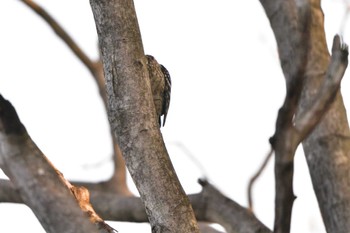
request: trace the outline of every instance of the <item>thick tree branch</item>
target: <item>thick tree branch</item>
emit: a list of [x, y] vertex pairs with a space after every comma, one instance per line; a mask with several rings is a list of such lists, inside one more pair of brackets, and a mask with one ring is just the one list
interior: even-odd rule
[[[328, 135], [337, 142], [341, 141], [337, 137], [345, 139], [349, 134], [344, 108], [339, 91], [339, 85], [347, 65], [347, 48], [340, 43], [339, 37], [334, 38], [332, 62], [328, 65], [327, 48], [325, 41], [323, 23], [323, 17], [319, 1], [313, 0], [304, 2], [297, 7], [294, 1], [279, 1], [261, 0], [269, 19], [277, 41], [282, 67], [287, 83], [287, 94], [284, 106], [280, 109], [276, 125], [276, 132], [271, 141], [276, 153], [276, 164], [275, 168], [276, 182], [276, 207], [275, 232], [289, 232], [291, 210], [293, 201], [293, 191], [292, 186], [294, 153], [299, 143], [305, 139], [304, 148], [307, 157], [316, 194], [319, 198], [319, 202], [323, 216], [331, 211], [328, 207], [326, 198], [323, 194], [328, 193], [338, 201], [345, 204], [348, 210], [349, 202], [347, 198], [339, 198], [345, 190], [349, 191], [349, 183], [340, 182], [341, 180], [337, 173], [348, 174], [349, 166], [340, 172], [333, 170], [332, 163], [327, 162], [329, 157], [335, 157], [346, 152], [349, 146], [344, 142], [331, 149], [320, 145], [320, 136]], [[338, 210], [337, 214], [342, 213], [341, 222], [331, 222], [336, 219], [333, 215], [325, 219], [327, 230], [333, 229], [329, 232], [349, 232], [347, 211], [343, 205], [336, 205]], [[325, 185], [323, 180], [319, 183], [320, 176], [329, 175], [330, 168], [332, 170], [330, 178], [337, 188]], [[323, 154], [322, 159], [314, 153]], [[327, 208], [327, 212], [322, 209], [323, 205]], [[306, 26], [310, 23], [312, 23], [312, 27]], [[302, 44], [308, 45], [304, 49]], [[321, 126], [316, 127], [319, 122]], [[319, 133], [320, 128], [323, 135]], [[327, 76], [325, 74], [328, 67]], [[316, 161], [316, 157], [321, 160]], [[279, 186], [284, 188], [280, 190]]]
[[[237, 203], [229, 199], [219, 192], [216, 188], [206, 181], [201, 181], [203, 189], [200, 193], [191, 195], [189, 197], [195, 212], [198, 221], [207, 222], [218, 223], [225, 227], [227, 232], [264, 233], [262, 232], [270, 233], [271, 231], [263, 224], [247, 209], [241, 206]], [[114, 221], [141, 222], [148, 222], [148, 220], [144, 207], [140, 198], [136, 197], [132, 197], [118, 196], [104, 192], [98, 191], [91, 191], [91, 201], [95, 209], [104, 219]], [[0, 180], [0, 186], [3, 187], [0, 191], [0, 202], [9, 202], [22, 203], [19, 193], [13, 188], [10, 181], [6, 180]]]
[[[200, 181], [201, 186], [202, 185], [203, 189], [201, 193], [200, 192], [202, 202], [205, 209], [204, 213], [206, 218], [210, 221], [218, 223], [223, 226], [228, 233], [242, 232], [249, 233], [270, 233], [271, 231], [254, 216], [250, 210], [243, 207], [234, 201], [226, 197], [222, 194], [214, 187], [206, 181]], [[193, 204], [195, 209], [196, 204]], [[195, 202], [191, 199], [192, 203]]]
[[[313, 185], [327, 232], [332, 232], [343, 233], [350, 232], [350, 195], [350, 179], [343, 179], [350, 176], [350, 132], [346, 112], [340, 91], [338, 91], [333, 102], [321, 120], [315, 128], [303, 142], [303, 146]], [[324, 17], [319, 0], [310, 0], [312, 7], [312, 17], [313, 27], [310, 28], [310, 44], [312, 44], [309, 51], [306, 81], [298, 111], [301, 113], [307, 111], [314, 102], [318, 92], [327, 78], [325, 74], [330, 73], [331, 68], [324, 30]], [[297, 120], [303, 116], [297, 115]], [[334, 49], [332, 53], [334, 57]], [[334, 47], [338, 50], [337, 46]]]
[[94, 16], [99, 39], [100, 48], [102, 55], [107, 88], [109, 119], [116, 136], [130, 173], [139, 191], [151, 224], [153, 232], [198, 232], [198, 226], [190, 203], [181, 186], [166, 150], [158, 124], [155, 111], [141, 38], [134, 5], [132, 0], [90, 0]]
[[12, 105], [0, 95], [0, 164], [1, 168], [14, 184], [21, 198], [32, 210], [44, 228], [48, 232], [98, 232], [96, 228], [92, 225], [84, 215], [62, 176], [52, 165], [36, 146], [27, 133], [24, 127], [21, 123]]
[[275, 153], [275, 179], [276, 183], [275, 214], [274, 232], [279, 233], [286, 233], [290, 231], [291, 216], [293, 203], [295, 198], [293, 190], [294, 156], [296, 149], [300, 142], [298, 135], [294, 128], [294, 120], [303, 85], [304, 77], [307, 61], [308, 38], [309, 18], [309, 12], [306, 5], [306, 11], [298, 11], [295, 0], [280, 0], [276, 1], [266, 0], [260, 0], [270, 21], [271, 26], [276, 37], [281, 64], [286, 81], [286, 88], [287, 88], [285, 100], [283, 106], [279, 109], [276, 125], [276, 131], [270, 141]]

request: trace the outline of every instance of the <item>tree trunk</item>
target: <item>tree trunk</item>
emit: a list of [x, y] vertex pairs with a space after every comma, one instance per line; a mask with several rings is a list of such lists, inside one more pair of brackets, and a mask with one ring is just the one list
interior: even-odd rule
[[90, 0], [95, 19], [103, 61], [106, 83], [109, 121], [118, 141], [128, 169], [139, 191], [152, 227], [152, 232], [199, 232], [195, 217], [191, 205], [180, 184], [166, 150], [159, 127], [152, 96], [144, 52], [134, 6], [132, 0]]
[[[313, 185], [327, 232], [341, 233], [350, 232], [350, 166], [350, 135], [346, 112], [341, 95], [339, 91], [333, 104], [316, 128], [303, 143], [304, 150], [311, 176]], [[305, 87], [302, 94], [299, 109], [300, 113], [311, 104], [314, 99], [318, 89], [325, 78], [325, 74], [329, 64], [329, 58], [324, 30], [324, 19], [319, 0], [313, 0], [311, 10], [312, 14], [312, 22], [309, 53]]]

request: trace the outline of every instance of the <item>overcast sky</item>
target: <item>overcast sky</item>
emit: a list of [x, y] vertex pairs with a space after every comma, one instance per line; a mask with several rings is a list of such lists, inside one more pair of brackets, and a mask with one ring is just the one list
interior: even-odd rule
[[[215, 1], [211, 0], [135, 0], [145, 52], [152, 55], [169, 70], [173, 82], [170, 108], [166, 125], [162, 130], [166, 145], [185, 190], [189, 193], [198, 192], [200, 188], [195, 181], [204, 175], [226, 195], [243, 205], [247, 205], [246, 190], [248, 181], [264, 159], [269, 147], [268, 138], [273, 135], [277, 111], [284, 98], [284, 79], [280, 70], [275, 41], [262, 7], [257, 0], [236, 1], [224, 0]], [[86, 69], [41, 19], [19, 1], [3, 0], [0, 4], [1, 39], [0, 44], [0, 93], [12, 102], [29, 133], [40, 148], [67, 178], [74, 180], [97, 181], [108, 179], [112, 171], [110, 159], [112, 153], [107, 120], [95, 83]], [[97, 58], [97, 39], [94, 21], [88, 1], [80, 0], [40, 1], [39, 2], [60, 22], [69, 33], [91, 57]], [[296, 157], [295, 176], [295, 192], [297, 196], [293, 209], [292, 232], [325, 232], [312, 189], [303, 155], [300, 149]], [[23, 205], [0, 204], [0, 232], [20, 233], [25, 229], [29, 232], [44, 232], [30, 210]], [[258, 218], [271, 228], [273, 224], [274, 200], [274, 183], [272, 162], [254, 188], [255, 207]], [[323, 1], [326, 19], [327, 39], [331, 42], [334, 35], [339, 32], [342, 18], [345, 12], [344, 1], [338, 0]], [[123, 223], [111, 223], [120, 232], [130, 232], [130, 226]], [[342, 90], [349, 90], [348, 71], [342, 84]], [[343, 91], [346, 106], [350, 108], [350, 95]], [[147, 232], [147, 224], [136, 224], [140, 231]], [[350, 42], [349, 33], [345, 31], [344, 40]], [[200, 161], [204, 171], [194, 160]]]

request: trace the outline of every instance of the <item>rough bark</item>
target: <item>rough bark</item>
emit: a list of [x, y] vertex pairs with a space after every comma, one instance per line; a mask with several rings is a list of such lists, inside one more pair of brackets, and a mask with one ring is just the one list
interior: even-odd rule
[[[252, 214], [248, 209], [241, 206], [234, 201], [226, 197], [208, 182], [202, 181], [201, 182], [203, 188], [200, 193], [191, 195], [188, 196], [191, 202], [198, 221], [212, 223], [218, 223], [225, 227], [227, 233], [232, 233], [238, 232], [253, 233], [270, 233], [271, 231]], [[143, 204], [140, 198], [136, 197], [117, 196], [113, 194], [100, 191], [91, 191], [91, 201], [97, 213], [105, 220], [135, 222], [147, 222], [148, 220]], [[0, 180], [0, 185], [3, 189], [0, 189], [0, 202], [8, 202], [23, 203], [19, 194], [11, 184], [11, 182], [6, 180]]]
[[[336, 96], [334, 102], [326, 114], [316, 128], [303, 143], [304, 150], [311, 176], [313, 185], [327, 232], [332, 232], [341, 233], [350, 232], [350, 178], [350, 139], [350, 135], [346, 112], [341, 95], [340, 90]], [[319, 0], [312, 0], [312, 22], [310, 42], [311, 45], [309, 50], [308, 63], [305, 86], [298, 111], [304, 111], [313, 102], [317, 92], [325, 78], [325, 74], [330, 61], [325, 38], [324, 27], [324, 19]]]
[[203, 191], [201, 193], [204, 204], [205, 211], [203, 211], [205, 218], [210, 220], [210, 221], [218, 223], [223, 226], [228, 233], [244, 232], [247, 233], [271, 233], [271, 230], [269, 229], [256, 218], [251, 211], [243, 207], [234, 201], [226, 197], [206, 181], [200, 181], [200, 183], [203, 187]]
[[293, 190], [294, 160], [294, 154], [300, 142], [299, 137], [294, 128], [294, 118], [302, 90], [303, 82], [303, 78], [306, 66], [306, 57], [308, 45], [308, 12], [306, 11], [302, 14], [298, 14], [295, 0], [280, 0], [276, 1], [264, 0], [260, 0], [263, 6], [269, 19], [278, 44], [278, 49], [282, 68], [286, 81], [286, 96], [283, 105], [279, 110], [276, 125], [276, 130], [274, 135], [270, 140], [272, 147], [275, 152], [275, 185], [276, 189], [275, 206], [275, 213], [274, 232], [286, 233], [290, 231], [291, 220], [293, 203], [295, 198]]
[[27, 133], [24, 127], [19, 120], [13, 106], [0, 95], [0, 164], [1, 168], [14, 184], [18, 192], [21, 199], [29, 206], [36, 216], [45, 230], [52, 233], [71, 232], [98, 232], [97, 228], [90, 222], [80, 209], [76, 200], [63, 181], [59, 177], [55, 169], [33, 142]]
[[[278, 1], [260, 0], [269, 19], [277, 41], [281, 63], [286, 80], [288, 98], [288, 89], [296, 79], [304, 78], [299, 89], [295, 89], [292, 93], [297, 95], [298, 108], [296, 112], [290, 111], [292, 117], [297, 116], [289, 123], [290, 132], [297, 137], [287, 138], [288, 142], [297, 145], [302, 140], [314, 188], [319, 204], [327, 232], [349, 232], [349, 190], [350, 184], [348, 179], [350, 166], [349, 153], [349, 129], [345, 109], [339, 89], [340, 80], [346, 68], [348, 51], [340, 42], [339, 37], [334, 37], [332, 63], [330, 59], [324, 34], [323, 15], [319, 0], [301, 1]], [[291, 213], [293, 193], [292, 187], [293, 165], [293, 157], [296, 147], [294, 146], [289, 158], [284, 165], [279, 163], [281, 156], [276, 153], [276, 189], [281, 185], [290, 184], [286, 196], [290, 196], [289, 200], [285, 200], [289, 207], [287, 213]], [[278, 201], [280, 194], [276, 191], [276, 209], [275, 232], [288, 232], [290, 221], [284, 223], [286, 214], [277, 211], [283, 201]], [[308, 35], [303, 41], [307, 46], [304, 52], [299, 49], [298, 35], [302, 35], [301, 27], [306, 23], [309, 27], [307, 31]], [[307, 58], [304, 63], [305, 69], [300, 75], [294, 75], [294, 70], [300, 62], [297, 55], [306, 52]], [[290, 171], [286, 174], [278, 172], [281, 166], [289, 165]], [[277, 184], [278, 180], [282, 180], [283, 175], [289, 179]], [[302, 19], [307, 11], [307, 20], [304, 24]], [[294, 143], [292, 138], [297, 139]]]
[[[287, 96], [278, 116], [275, 134], [271, 141], [276, 154], [275, 172], [276, 176], [276, 209], [275, 232], [289, 232], [292, 209], [294, 199], [293, 188], [293, 163], [295, 151], [301, 140], [311, 133], [303, 142], [304, 149], [318, 202], [328, 232], [350, 232], [349, 214], [350, 200], [349, 162], [350, 134], [346, 114], [337, 82], [331, 83], [332, 87], [325, 85], [334, 76], [324, 34], [323, 15], [319, 0], [307, 0], [303, 1], [291, 0], [261, 0], [275, 34], [282, 66], [287, 85]], [[111, 220], [128, 221], [151, 221], [153, 232], [198, 232], [192, 209], [179, 183], [168, 156], [156, 121], [142, 46], [132, 1], [104, 1], [91, 0], [103, 55], [107, 86], [107, 96], [104, 90], [104, 81], [100, 62], [91, 62], [77, 46], [71, 48], [84, 63], [95, 77], [102, 97], [107, 105], [113, 136], [120, 136], [114, 138], [115, 160], [116, 171], [112, 179], [99, 185], [90, 185], [100, 190], [107, 188], [120, 193], [128, 193], [125, 183], [125, 172], [118, 142], [121, 146], [131, 174], [140, 192], [142, 199], [131, 197], [117, 197], [113, 195], [96, 193], [92, 195], [100, 211]], [[23, 153], [37, 159], [43, 156], [38, 149], [33, 150], [33, 143], [28, 136], [16, 137], [24, 132], [22, 126], [12, 128], [9, 135], [7, 130], [13, 127], [11, 120], [5, 124], [0, 125], [5, 133], [0, 133], [1, 138], [0, 164], [6, 173], [20, 188], [18, 193], [8, 182], [1, 181], [0, 201], [9, 200], [20, 203], [24, 201], [37, 213], [40, 221], [55, 228], [51, 232], [68, 232], [65, 227], [72, 229], [70, 225], [56, 227], [58, 221], [53, 221], [51, 216], [44, 216], [42, 209], [36, 201], [43, 201], [44, 205], [49, 205], [65, 214], [61, 203], [69, 205], [69, 201], [60, 202], [60, 197], [49, 195], [39, 186], [43, 184], [41, 167], [35, 167], [33, 160], [23, 162], [18, 155]], [[224, 225], [228, 232], [271, 232], [246, 209], [225, 197], [206, 182], [202, 182], [203, 190], [200, 194], [190, 196], [196, 216], [200, 220], [217, 222]], [[38, 169], [34, 178], [19, 179], [32, 169]], [[35, 186], [40, 193], [38, 200], [34, 201], [33, 193], [26, 191]], [[53, 28], [57, 33], [69, 38], [57, 25]], [[81, 230], [81, 225], [74, 219], [73, 223]], [[305, 15], [310, 16], [307, 21], [303, 21]], [[22, 169], [25, 163], [31, 164], [26, 168]], [[303, 34], [303, 29], [307, 28], [307, 35]], [[17, 142], [25, 146], [16, 147]], [[21, 0], [27, 4], [32, 1]], [[67, 45], [75, 43], [70, 40]], [[122, 186], [112, 186], [118, 183]], [[333, 87], [335, 92], [329, 91]]]
[[180, 184], [166, 150], [158, 124], [152, 99], [151, 90], [141, 38], [133, 2], [129, 0], [98, 1], [90, 0], [96, 24], [103, 61], [107, 92], [108, 114], [111, 126], [117, 139], [131, 175], [141, 196], [152, 227], [152, 232], [198, 232], [198, 226], [191, 205]]

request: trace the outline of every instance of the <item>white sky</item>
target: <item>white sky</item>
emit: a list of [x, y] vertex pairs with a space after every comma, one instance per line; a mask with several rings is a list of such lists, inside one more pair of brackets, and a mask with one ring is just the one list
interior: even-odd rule
[[[202, 165], [210, 181], [228, 196], [243, 205], [247, 205], [246, 190], [248, 180], [260, 165], [269, 147], [268, 138], [273, 134], [276, 115], [284, 97], [284, 81], [279, 65], [275, 42], [269, 24], [259, 1], [255, 0], [238, 1], [188, 0], [169, 1], [159, 0], [135, 0], [145, 51], [167, 67], [172, 77], [172, 98], [166, 126], [162, 130], [167, 147], [184, 188], [189, 193], [198, 192], [200, 188], [195, 181], [204, 174], [179, 145], [185, 146]], [[0, 41], [0, 93], [12, 102], [31, 136], [40, 148], [64, 174], [68, 178], [75, 180], [97, 181], [107, 179], [113, 170], [109, 161], [112, 152], [106, 116], [95, 85], [89, 73], [43, 21], [19, 1], [0, 1], [0, 18], [2, 33]], [[40, 1], [39, 2], [56, 18], [87, 53], [96, 58], [97, 38], [89, 1], [78, 0]], [[297, 197], [294, 206], [291, 232], [325, 232], [312, 189], [302, 151], [296, 155], [295, 190]], [[0, 204], [0, 232], [44, 232], [30, 210], [23, 205]], [[274, 183], [272, 161], [256, 185], [254, 192], [256, 215], [272, 229], [274, 206]], [[324, 6], [328, 42], [338, 33], [345, 10], [342, 0], [326, 0]], [[111, 223], [120, 232], [130, 232], [130, 225], [123, 223]], [[134, 224], [141, 232], [149, 232], [148, 224]], [[342, 85], [342, 90], [349, 89], [348, 72]], [[345, 106], [350, 106], [350, 96], [344, 93]], [[349, 34], [345, 30], [344, 40], [350, 42]]]

